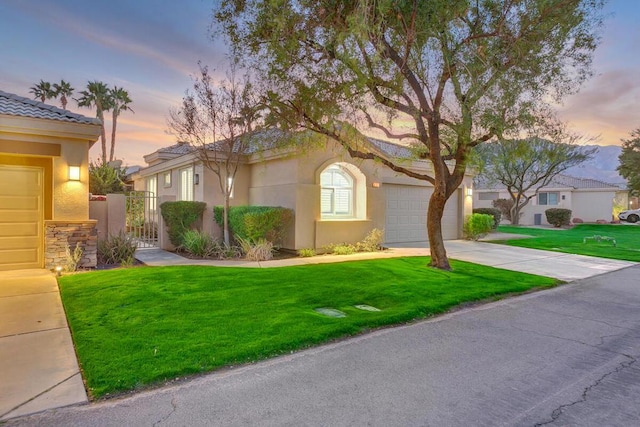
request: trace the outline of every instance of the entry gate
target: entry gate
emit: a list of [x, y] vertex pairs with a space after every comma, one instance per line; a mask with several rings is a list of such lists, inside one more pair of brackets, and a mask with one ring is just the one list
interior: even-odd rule
[[157, 199], [156, 193], [145, 191], [132, 191], [126, 197], [126, 223], [127, 233], [136, 243], [138, 248], [149, 248], [158, 247], [158, 222]]

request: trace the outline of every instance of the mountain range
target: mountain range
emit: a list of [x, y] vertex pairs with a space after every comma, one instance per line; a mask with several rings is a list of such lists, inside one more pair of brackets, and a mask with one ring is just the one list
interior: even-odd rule
[[563, 174], [581, 178], [590, 178], [613, 184], [626, 184], [626, 180], [618, 173], [616, 169], [619, 164], [618, 158], [622, 149], [620, 146], [613, 146], [587, 145], [583, 147], [586, 150], [593, 148], [599, 149], [594, 154], [592, 158], [577, 166], [567, 169]]

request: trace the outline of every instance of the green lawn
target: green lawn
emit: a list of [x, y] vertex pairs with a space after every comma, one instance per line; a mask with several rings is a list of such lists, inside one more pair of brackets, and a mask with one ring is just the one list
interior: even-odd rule
[[[452, 261], [453, 272], [445, 272], [425, 267], [428, 261], [425, 257], [404, 258], [263, 269], [229, 268], [190, 266], [168, 267], [144, 267], [64, 276], [58, 280], [80, 362], [91, 394], [96, 398], [112, 393], [130, 390], [182, 376], [209, 371], [219, 367], [258, 360], [386, 325], [396, 324], [441, 313], [459, 304], [537, 288], [551, 287], [559, 282], [552, 279], [460, 262]], [[330, 318], [313, 311], [322, 307], [338, 308], [348, 315], [343, 318]], [[357, 304], [365, 304], [380, 308], [379, 312], [362, 311], [353, 307]]]
[[[602, 225], [588, 224], [581, 224], [569, 229], [550, 229], [530, 228], [514, 226], [499, 226], [500, 232], [530, 235], [536, 237], [525, 239], [518, 239], [496, 242], [509, 245], [523, 247], [607, 258], [640, 262], [640, 227], [628, 225], [618, 225], [606, 224]], [[585, 244], [582, 239], [596, 235], [611, 237], [616, 240], [615, 248], [611, 242], [588, 240]]]

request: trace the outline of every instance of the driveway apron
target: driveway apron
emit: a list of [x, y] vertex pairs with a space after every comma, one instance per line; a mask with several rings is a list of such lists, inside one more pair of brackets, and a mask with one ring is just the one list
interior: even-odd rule
[[39, 269], [0, 272], [0, 379], [0, 421], [18, 416], [69, 405], [88, 402], [61, 300], [57, 283], [50, 271]]

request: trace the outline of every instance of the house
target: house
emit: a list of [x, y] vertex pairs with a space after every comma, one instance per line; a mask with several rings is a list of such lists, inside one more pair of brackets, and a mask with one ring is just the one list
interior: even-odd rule
[[[595, 222], [599, 220], [611, 221], [615, 198], [620, 198], [620, 188], [616, 185], [607, 183], [594, 179], [580, 178], [559, 174], [547, 186], [538, 189], [536, 194], [521, 212], [520, 225], [547, 225], [545, 210], [552, 208], [563, 208], [572, 210], [572, 218], [579, 218], [586, 222]], [[505, 187], [501, 186], [488, 186], [484, 184], [477, 184], [473, 192], [473, 208], [492, 208], [492, 202], [497, 199], [511, 199]]]
[[[433, 188], [429, 183], [399, 174], [371, 160], [352, 159], [339, 143], [328, 140], [314, 148], [287, 145], [283, 148], [272, 148], [280, 144], [256, 144], [262, 148], [253, 150], [242, 158], [233, 186], [231, 205], [250, 205], [279, 206], [293, 209], [295, 217], [283, 246], [288, 249], [321, 248], [332, 243], [353, 243], [362, 239], [374, 228], [384, 229], [386, 244], [427, 241], [426, 214], [429, 198]], [[147, 166], [137, 173], [135, 185], [137, 190], [144, 190], [158, 195], [158, 204], [171, 200], [190, 200], [206, 202], [207, 206], [203, 221], [203, 230], [219, 236], [220, 232], [213, 218], [213, 207], [224, 203], [217, 176], [202, 163], [189, 144], [179, 143], [158, 150], [144, 157]], [[471, 198], [463, 196], [473, 179], [467, 175], [461, 188], [452, 195], [447, 204], [443, 220], [444, 239], [456, 239], [461, 237], [464, 216], [471, 213]], [[389, 157], [406, 158], [404, 165], [417, 172], [428, 173], [431, 169], [431, 163], [421, 160], [408, 160], [410, 152], [406, 147], [370, 138], [373, 147]], [[276, 138], [287, 138], [282, 134]]]
[[96, 265], [96, 245], [95, 222], [89, 219], [88, 176], [88, 151], [100, 134], [101, 123], [96, 119], [90, 118], [12, 94], [0, 91], [0, 270], [39, 268], [52, 268], [63, 265], [67, 246], [74, 249], [77, 242], [85, 249], [81, 265], [89, 267]]

